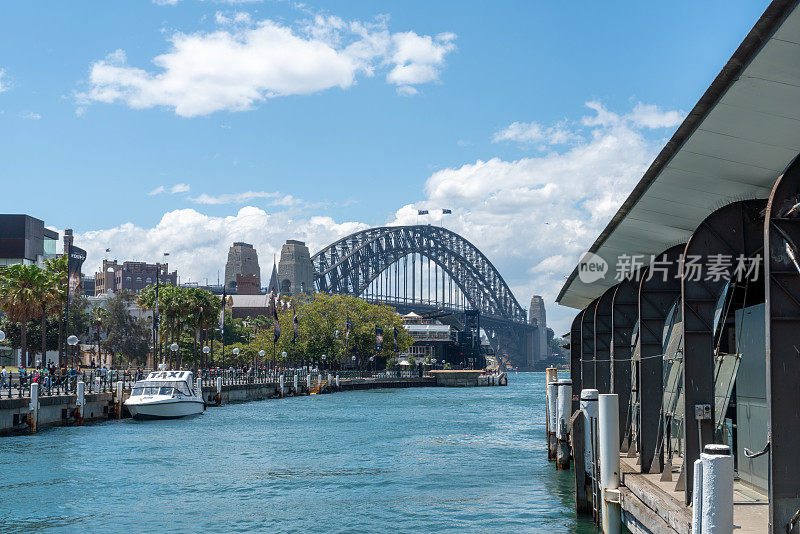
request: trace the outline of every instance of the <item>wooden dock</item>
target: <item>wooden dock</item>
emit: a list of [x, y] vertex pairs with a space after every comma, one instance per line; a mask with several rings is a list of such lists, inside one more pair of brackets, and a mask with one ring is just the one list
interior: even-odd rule
[[[624, 453], [620, 459], [621, 471], [621, 502], [623, 523], [634, 534], [691, 534], [692, 508], [684, 505], [684, 492], [674, 490], [680, 466], [675, 467], [673, 481], [661, 481], [661, 474], [641, 474], [635, 458], [628, 458]], [[763, 533], [768, 531], [768, 502], [766, 496], [737, 481], [734, 485], [734, 527], [737, 534]]]

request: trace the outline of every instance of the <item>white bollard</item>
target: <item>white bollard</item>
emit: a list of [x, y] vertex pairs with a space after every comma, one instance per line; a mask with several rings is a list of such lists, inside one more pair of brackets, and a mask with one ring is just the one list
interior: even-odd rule
[[332, 390], [332, 377], [331, 373], [327, 373], [327, 380], [326, 384], [329, 391]]
[[297, 395], [298, 393], [298, 376], [296, 373], [293, 378], [294, 393], [292, 394]]
[[702, 463], [702, 482], [701, 527], [699, 532], [703, 534], [727, 534], [733, 532], [733, 474], [734, 461], [729, 447], [725, 445], [709, 444], [704, 449], [700, 456]]
[[702, 502], [702, 476], [703, 464], [702, 460], [699, 459], [694, 462], [693, 488], [692, 503], [693, 507], [692, 514], [692, 532], [696, 534], [700, 534], [701, 530]]
[[554, 381], [547, 384], [547, 414], [548, 436], [547, 442], [548, 444], [548, 459], [553, 460], [556, 454], [556, 436], [557, 414], [557, 405], [558, 387], [556, 381]]
[[598, 420], [599, 437], [598, 441], [600, 470], [601, 510], [602, 528], [604, 534], [618, 534], [621, 530], [620, 497], [619, 493], [620, 467], [619, 410], [617, 394], [599, 394]]
[[218, 394], [221, 394], [222, 390], [222, 384], [223, 380], [222, 377], [217, 377], [216, 382], [216, 390]]
[[30, 386], [30, 403], [29, 407], [30, 411], [30, 428], [32, 432], [36, 432], [37, 428], [39, 408], [39, 383], [32, 383]]
[[339, 390], [340, 390], [339, 374], [338, 376], [337, 374], [335, 379], [336, 381], [336, 389]]
[[82, 381], [78, 381], [76, 393], [77, 393], [76, 405], [78, 408], [80, 418], [82, 421], [84, 417], [85, 399], [85, 383]]
[[569, 469], [570, 461], [570, 446], [569, 439], [572, 399], [571, 395], [572, 383], [571, 379], [559, 379], [557, 382], [558, 393], [557, 394], [556, 427], [557, 448], [556, 453], [556, 465], [558, 469]]
[[594, 454], [592, 438], [592, 428], [597, 425], [598, 411], [598, 390], [594, 389], [583, 389], [581, 393], [580, 409], [584, 412], [585, 421], [584, 428], [584, 453], [585, 459], [584, 463], [586, 471], [592, 479], [593, 477], [593, 463]]
[[306, 377], [306, 381], [307, 391], [310, 396], [311, 393], [311, 377], [309, 373]]
[[282, 398], [284, 395], [284, 376], [282, 373], [279, 377], [279, 382], [280, 394]]

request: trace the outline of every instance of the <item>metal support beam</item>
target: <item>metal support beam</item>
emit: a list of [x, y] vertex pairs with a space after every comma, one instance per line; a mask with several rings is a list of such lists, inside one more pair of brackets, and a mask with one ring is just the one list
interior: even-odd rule
[[604, 292], [604, 293], [599, 299], [596, 307], [594, 319], [595, 343], [594, 349], [595, 357], [595, 387], [600, 394], [607, 394], [611, 392], [611, 362], [610, 357], [612, 338], [612, 306], [614, 293], [617, 286], [613, 286]]
[[611, 361], [612, 369], [611, 392], [619, 396], [620, 434], [623, 452], [627, 452], [630, 442], [630, 438], [627, 434], [630, 427], [631, 409], [630, 405], [631, 391], [631, 375], [632, 339], [633, 329], [638, 317], [638, 284], [632, 279], [623, 281], [616, 287], [612, 303], [612, 332]]
[[[714, 387], [715, 345], [714, 341], [716, 305], [727, 283], [733, 276], [738, 256], [751, 257], [762, 252], [764, 239], [763, 228], [763, 212], [767, 202], [762, 199], [734, 202], [715, 211], [698, 226], [686, 245], [681, 279], [682, 293], [683, 343], [684, 438], [685, 442], [683, 464], [686, 481], [693, 481], [694, 463], [700, 456], [703, 446], [714, 441], [715, 400]], [[685, 504], [691, 502], [692, 484], [685, 483]], [[696, 418], [696, 411], [707, 407], [706, 415]], [[725, 256], [730, 265], [718, 267]]]
[[663, 331], [667, 315], [671, 307], [680, 298], [679, 260], [686, 245], [681, 244], [670, 248], [656, 258], [658, 270], [655, 263], [643, 273], [639, 288], [639, 322], [638, 351], [640, 356], [638, 393], [639, 401], [639, 447], [641, 472], [650, 473], [653, 461], [657, 461], [657, 471], [663, 471], [663, 452], [655, 459], [655, 453], [661, 438], [662, 429], [660, 423], [663, 392]]
[[594, 356], [594, 316], [598, 300], [596, 298], [584, 311], [581, 323], [581, 376], [584, 389], [594, 389], [596, 382], [596, 376]]
[[573, 415], [579, 408], [580, 400], [580, 394], [582, 387], [581, 370], [582, 372], [581, 361], [581, 345], [582, 341], [581, 334], [582, 321], [584, 312], [582, 311], [577, 314], [572, 323], [570, 333], [570, 376], [572, 383], [572, 411]]
[[[791, 210], [800, 200], [800, 162], [796, 160], [774, 186], [767, 206], [765, 228], [765, 296], [768, 434], [765, 438], [769, 447], [769, 499], [770, 533], [800, 532], [797, 525], [791, 531], [788, 526], [800, 508], [800, 464], [797, 455], [800, 450], [800, 418], [797, 413], [800, 406], [800, 358], [797, 351], [800, 346], [800, 270], [797, 263], [800, 259], [800, 213]], [[790, 249], [795, 261], [789, 254]]]

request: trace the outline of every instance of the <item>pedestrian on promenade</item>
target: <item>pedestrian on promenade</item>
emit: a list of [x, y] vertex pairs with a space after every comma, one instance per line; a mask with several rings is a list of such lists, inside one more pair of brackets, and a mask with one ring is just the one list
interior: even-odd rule
[[2, 366], [2, 370], [0, 370], [0, 387], [6, 387], [7, 385], [8, 375], [8, 371], [5, 366]]

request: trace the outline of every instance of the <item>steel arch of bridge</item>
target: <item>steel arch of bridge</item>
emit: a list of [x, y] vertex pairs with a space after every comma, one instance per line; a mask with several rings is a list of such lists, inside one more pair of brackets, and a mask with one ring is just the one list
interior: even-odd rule
[[427, 225], [377, 227], [357, 232], [338, 240], [312, 256], [315, 289], [322, 292], [352, 294], [359, 297], [381, 273], [408, 255], [417, 254], [426, 257], [444, 270], [453, 282], [465, 295], [471, 307], [481, 310], [482, 316], [525, 324], [528, 316], [498, 271], [480, 250], [461, 236], [445, 228]]

